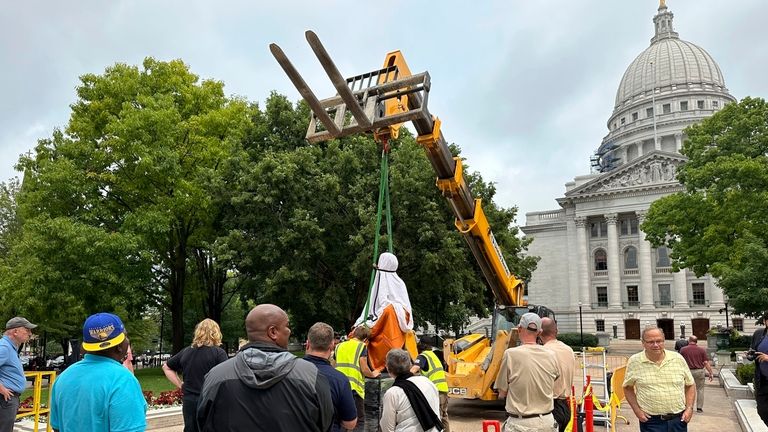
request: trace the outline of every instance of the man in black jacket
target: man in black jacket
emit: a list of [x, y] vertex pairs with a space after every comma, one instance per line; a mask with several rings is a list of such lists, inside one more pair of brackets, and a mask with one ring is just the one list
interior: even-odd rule
[[253, 308], [247, 316], [245, 325], [249, 343], [242, 347], [236, 356], [214, 367], [206, 376], [198, 404], [198, 423], [202, 432], [225, 431], [229, 432], [276, 431], [301, 431], [324, 432], [330, 428], [334, 410], [328, 381], [311, 362], [298, 358], [287, 351], [290, 330], [287, 313], [277, 306], [269, 304], [262, 304]]
[[759, 415], [766, 425], [768, 425], [768, 335], [766, 329], [766, 325], [768, 325], [768, 312], [765, 312], [759, 321], [764, 327], [757, 329], [753, 334], [749, 359], [755, 360], [755, 373], [754, 384], [757, 409]]

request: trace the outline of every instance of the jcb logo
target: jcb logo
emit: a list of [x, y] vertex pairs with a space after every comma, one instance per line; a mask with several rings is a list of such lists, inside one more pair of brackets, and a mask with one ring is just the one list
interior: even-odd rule
[[452, 387], [450, 388], [449, 389], [449, 393], [453, 395], [456, 395], [463, 396], [467, 394], [467, 389], [465, 388]]

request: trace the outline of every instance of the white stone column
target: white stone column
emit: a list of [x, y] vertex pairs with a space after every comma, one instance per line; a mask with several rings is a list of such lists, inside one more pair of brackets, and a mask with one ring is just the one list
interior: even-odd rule
[[646, 215], [646, 211], [636, 211], [638, 222], [639, 242], [638, 260], [640, 279], [639, 294], [640, 296], [641, 308], [646, 309], [650, 309], [654, 308], [653, 295], [653, 272], [651, 252], [651, 245], [646, 239], [645, 233], [639, 229], [639, 225], [643, 223]]
[[608, 286], [609, 308], [621, 308], [621, 284], [620, 263], [618, 237], [617, 222], [619, 216], [615, 213], [605, 215], [607, 226], [608, 241], [607, 252], [608, 275], [609, 281]]
[[578, 256], [578, 282], [579, 296], [572, 296], [571, 306], [578, 307], [579, 300], [584, 305], [590, 305], [589, 278], [589, 273], [591, 269], [589, 265], [590, 258], [588, 245], [586, 217], [574, 217], [576, 232], [576, 237]]
[[689, 308], [689, 304], [687, 284], [687, 269], [681, 269], [681, 270], [673, 274], [674, 296], [675, 308]]
[[724, 307], [724, 295], [722, 290], [717, 284], [715, 279], [711, 277], [710, 281], [710, 285], [709, 294], [710, 295], [705, 298], [709, 299], [711, 304], [715, 304], [719, 307]]
[[679, 133], [675, 133], [676, 147], [678, 153], [681, 152], [682, 146], [682, 133], [678, 132]]

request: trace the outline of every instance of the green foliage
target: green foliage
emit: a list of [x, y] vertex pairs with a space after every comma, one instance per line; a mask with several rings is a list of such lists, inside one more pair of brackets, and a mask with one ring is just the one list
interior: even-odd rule
[[729, 303], [738, 314], [755, 315], [768, 309], [768, 184], [768, 106], [763, 99], [747, 97], [740, 102], [729, 104], [712, 116], [684, 130], [688, 137], [681, 152], [690, 159], [678, 171], [678, 178], [685, 187], [685, 191], [662, 198], [653, 203], [642, 226], [648, 240], [657, 246], [666, 245], [672, 248], [671, 256], [675, 268], [689, 268], [699, 276], [709, 273], [718, 279], [718, 284], [730, 298]]
[[9, 255], [9, 247], [15, 235], [18, 235], [20, 224], [17, 215], [17, 211], [16, 196], [20, 189], [20, 182], [15, 178], [5, 182], [0, 183], [0, 261]]
[[[293, 107], [284, 96], [273, 94], [266, 102], [265, 108], [254, 115], [254, 125], [243, 146], [249, 158], [238, 160], [233, 172], [231, 208], [226, 220], [229, 233], [221, 243], [229, 252], [230, 265], [238, 270], [249, 288], [248, 296], [258, 302], [273, 302], [289, 310], [295, 334], [302, 335], [314, 321], [323, 320], [338, 328], [347, 329], [360, 314], [367, 296], [371, 269], [381, 148], [368, 136], [354, 136], [310, 146], [303, 139], [309, 114], [303, 102]], [[398, 273], [407, 284], [417, 325], [429, 320], [441, 327], [457, 329], [473, 314], [485, 314], [492, 302], [488, 300], [486, 285], [464, 241], [455, 229], [451, 210], [434, 185], [434, 173], [424, 152], [405, 129], [399, 139], [393, 142], [390, 157], [390, 181], [395, 253], [400, 263]], [[493, 204], [494, 186], [483, 182], [479, 175], [470, 175], [469, 180], [474, 191], [482, 198], [497, 239], [513, 269], [529, 273], [536, 260], [516, 258], [524, 246], [513, 225], [515, 209], [500, 209]], [[386, 237], [382, 235], [380, 244], [386, 245]]]
[[151, 305], [163, 305], [171, 311], [175, 345], [181, 345], [183, 300], [188, 256], [193, 248], [207, 249], [216, 236], [215, 226], [219, 217], [213, 192], [219, 181], [221, 164], [236, 150], [248, 124], [248, 107], [243, 101], [226, 99], [221, 82], [198, 79], [182, 61], [161, 62], [147, 57], [142, 68], [120, 64], [107, 68], [103, 75], [83, 74], [67, 128], [55, 131], [50, 139], [40, 140], [33, 156], [21, 158], [18, 167], [24, 171], [24, 184], [18, 196], [18, 213], [23, 223], [20, 237], [12, 246], [12, 254], [3, 270], [4, 302], [40, 321], [46, 331], [60, 325], [63, 331], [76, 329], [88, 314], [102, 310], [119, 311], [136, 318]]
[[735, 330], [731, 332], [730, 339], [730, 349], [742, 349], [746, 350], [750, 347], [752, 339], [750, 335], [743, 335]]
[[581, 333], [575, 332], [573, 333], [558, 333], [557, 339], [569, 346], [575, 350], [580, 350], [584, 347], [594, 347], [598, 346], [598, 339], [596, 335], [587, 333], [583, 333], [583, 346], [581, 341], [582, 339]]
[[755, 373], [755, 364], [751, 362], [750, 363], [742, 364], [738, 365], [736, 369], [736, 376], [741, 384], [745, 385], [754, 381]]
[[[289, 311], [294, 332], [300, 338], [312, 323], [321, 320], [345, 330], [359, 316], [368, 293], [375, 237], [382, 234], [374, 233], [381, 149], [369, 136], [360, 135], [309, 146], [304, 138], [310, 111], [304, 103], [294, 105], [282, 95], [272, 94], [262, 107], [225, 96], [222, 82], [201, 80], [181, 61], [162, 62], [147, 57], [141, 68], [117, 63], [100, 74], [83, 74], [67, 126], [38, 142], [33, 155], [21, 157], [17, 168], [24, 171], [23, 186], [9, 183], [0, 188], [0, 308], [5, 315], [25, 314], [56, 338], [77, 335], [86, 315], [99, 311], [114, 311], [124, 318], [137, 348], [153, 347], [155, 338], [172, 339], [174, 351], [189, 343], [193, 326], [205, 315], [220, 321], [227, 343], [243, 336], [243, 317], [255, 303], [272, 302]], [[408, 286], [417, 325], [430, 321], [440, 328], [458, 331], [471, 315], [486, 315], [493, 300], [476, 263], [455, 226], [451, 209], [434, 184], [434, 171], [412, 134], [404, 129], [392, 145], [390, 178], [394, 249], [400, 263], [398, 272]], [[537, 263], [534, 257], [519, 258], [527, 245], [514, 224], [517, 208], [504, 209], [494, 204], [495, 186], [464, 166], [468, 183], [482, 205], [512, 272], [527, 280]]]

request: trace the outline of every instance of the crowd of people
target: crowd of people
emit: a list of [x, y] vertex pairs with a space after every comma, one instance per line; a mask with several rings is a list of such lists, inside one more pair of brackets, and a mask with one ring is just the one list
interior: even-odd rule
[[[232, 359], [219, 347], [222, 336], [218, 324], [208, 318], [196, 325], [192, 344], [169, 359], [162, 367], [167, 379], [183, 391], [184, 431], [363, 431], [365, 423], [365, 378], [379, 377], [381, 372], [368, 366], [365, 343], [369, 334], [365, 326], [356, 327], [349, 340], [337, 345], [332, 326], [318, 321], [308, 331], [305, 358], [298, 358], [287, 350], [291, 332], [288, 314], [277, 305], [263, 304], [254, 307], [244, 320], [248, 341]], [[51, 389], [50, 425], [57, 432], [145, 431], [147, 405], [138, 382], [130, 369], [122, 365], [131, 351], [128, 335], [119, 316], [100, 312], [87, 318], [83, 326], [82, 359], [63, 371]], [[556, 321], [526, 312], [518, 323], [519, 346], [505, 350], [495, 386], [508, 414], [503, 430], [507, 432], [563, 432], [571, 416], [569, 404], [576, 365], [572, 349], [558, 340]], [[679, 352], [664, 349], [664, 331], [651, 326], [640, 334], [644, 350], [630, 357], [622, 386], [628, 403], [639, 422], [641, 432], [685, 431], [695, 411], [703, 412], [703, 382], [712, 379], [712, 369], [705, 352], [692, 336]], [[386, 371], [395, 381], [381, 399], [380, 431], [448, 432], [446, 375], [443, 366], [426, 341], [420, 341], [417, 359], [403, 349], [391, 349], [386, 357]], [[11, 432], [26, 381], [18, 352], [20, 346], [29, 340], [36, 325], [21, 316], [8, 320], [0, 348], [0, 432]], [[756, 365], [754, 384], [759, 416], [768, 424], [768, 342], [765, 326], [754, 332], [750, 354]], [[760, 319], [768, 325], [768, 313]]]

